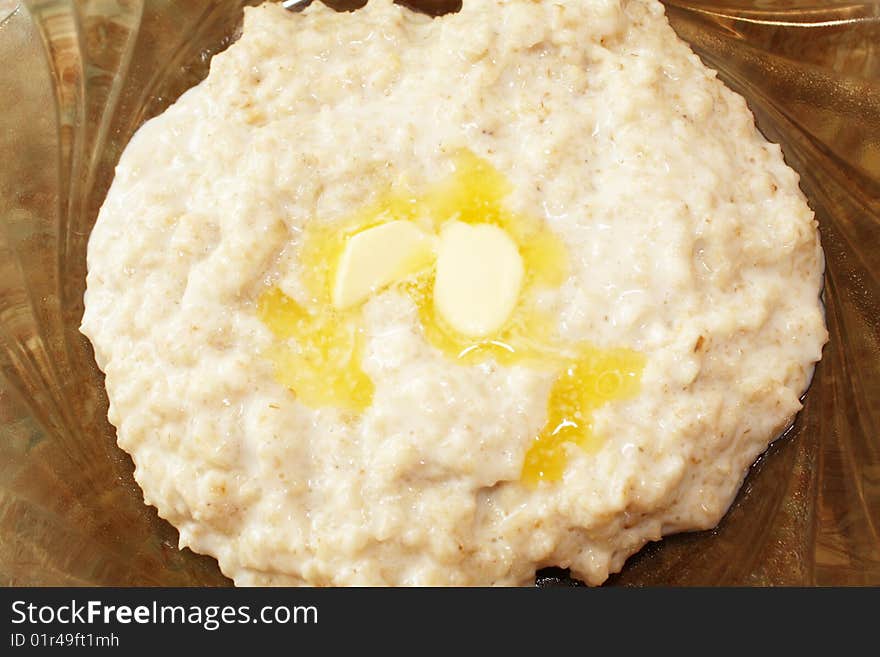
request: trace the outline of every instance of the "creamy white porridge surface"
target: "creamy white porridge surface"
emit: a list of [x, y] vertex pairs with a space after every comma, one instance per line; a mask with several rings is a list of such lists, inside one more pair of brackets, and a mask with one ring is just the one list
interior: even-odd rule
[[[727, 510], [751, 463], [793, 418], [827, 336], [819, 296], [824, 265], [815, 220], [778, 148], [761, 137], [743, 99], [725, 88], [668, 26], [661, 3], [650, 0], [465, 0], [461, 13], [431, 19], [382, 0], [354, 13], [336, 13], [318, 3], [297, 15], [270, 4], [246, 10], [242, 38], [212, 61], [209, 78], [139, 130], [124, 153], [90, 240], [84, 333], [92, 340], [106, 384], [119, 445], [132, 455], [145, 500], [180, 530], [180, 544], [213, 556], [237, 585], [518, 585], [532, 583], [536, 569], [556, 564], [597, 585], [646, 543], [673, 532], [713, 527]], [[268, 353], [277, 339], [257, 314], [260, 295], [274, 286], [304, 304], [310, 297], [300, 250], [310, 227], [339, 223], [404, 179], [408, 189], [426, 189], [452, 174], [459, 151], [466, 148], [504, 174], [512, 189], [505, 202], [511, 211], [540, 219], [566, 247], [569, 276], [540, 297], [560, 339], [636, 351], [645, 356], [638, 395], [603, 405], [591, 417], [602, 446], [589, 452], [571, 444], [562, 480], [527, 487], [521, 480], [524, 458], [546, 421], [553, 373], [524, 364], [458, 363], [426, 340], [412, 299], [397, 285], [378, 291], [358, 310], [365, 346], [360, 365], [375, 387], [370, 405], [361, 412], [308, 404], [279, 381]]]

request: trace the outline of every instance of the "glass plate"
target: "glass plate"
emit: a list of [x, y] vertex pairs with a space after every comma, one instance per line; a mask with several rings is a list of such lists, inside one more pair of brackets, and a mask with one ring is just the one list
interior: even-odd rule
[[[243, 3], [239, 0], [31, 0], [21, 4], [0, 0], [0, 208], [0, 580], [8, 585], [227, 585], [213, 559], [177, 549], [177, 532], [143, 502], [129, 457], [116, 447], [114, 430], [106, 420], [107, 399], [88, 341], [77, 331], [82, 312], [87, 238], [121, 152], [134, 130], [206, 75], [210, 58], [234, 41]], [[696, 2], [673, 1], [666, 6], [674, 28], [728, 84], [746, 97], [766, 137], [780, 143], [818, 217], [828, 264], [825, 293], [831, 338], [795, 426], [756, 463], [730, 511], [716, 530], [676, 536], [644, 548], [608, 583], [626, 585], [880, 585], [880, 189], [880, 3], [793, 0], [732, 0]], [[563, 571], [541, 572], [539, 584], [571, 584]], [[455, 2], [414, 0], [406, 4], [441, 11]]]

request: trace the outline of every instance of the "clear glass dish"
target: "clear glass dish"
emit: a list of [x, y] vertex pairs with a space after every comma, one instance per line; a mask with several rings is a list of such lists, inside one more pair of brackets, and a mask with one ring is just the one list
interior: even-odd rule
[[[206, 75], [210, 57], [235, 40], [243, 0], [31, 0], [22, 3], [0, 0], [0, 150], [0, 349], [0, 583], [7, 585], [228, 585], [213, 559], [177, 549], [177, 532], [143, 504], [129, 458], [116, 446], [114, 430], [106, 421], [107, 399], [88, 342], [80, 333], [87, 239], [119, 156], [134, 130]], [[666, 6], [674, 28], [728, 84], [746, 97], [766, 137], [781, 144], [818, 217], [827, 260], [825, 297], [831, 338], [795, 426], [757, 462], [730, 511], [716, 530], [672, 537], [643, 549], [609, 585], [880, 585], [880, 4], [813, 0], [671, 0]], [[406, 4], [440, 11], [456, 4], [447, 0], [412, 0]], [[570, 583], [563, 572], [545, 571], [537, 580], [544, 585]], [[347, 7], [364, 2], [327, 3]]]

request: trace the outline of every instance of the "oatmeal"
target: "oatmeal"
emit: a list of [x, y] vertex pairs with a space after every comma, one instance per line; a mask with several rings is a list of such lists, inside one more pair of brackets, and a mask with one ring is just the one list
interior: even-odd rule
[[593, 585], [602, 582], [647, 542], [674, 532], [714, 527], [727, 511], [751, 463], [793, 419], [827, 337], [820, 299], [824, 262], [814, 218], [779, 148], [762, 138], [743, 99], [723, 86], [668, 26], [661, 3], [650, 0], [465, 0], [463, 10], [434, 20], [383, 0], [373, 0], [359, 12], [337, 13], [318, 3], [295, 15], [274, 4], [246, 9], [242, 38], [213, 60], [208, 78], [139, 130], [125, 151], [91, 237], [83, 331], [92, 341], [106, 384], [119, 445], [132, 456], [145, 501], [180, 530], [180, 544], [213, 556], [238, 585], [518, 585], [532, 583], [536, 569], [555, 564]]

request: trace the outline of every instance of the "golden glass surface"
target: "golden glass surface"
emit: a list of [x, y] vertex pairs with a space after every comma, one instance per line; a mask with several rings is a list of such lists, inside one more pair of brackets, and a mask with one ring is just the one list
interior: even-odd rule
[[[88, 341], [77, 331], [83, 308], [86, 242], [119, 156], [134, 131], [206, 75], [210, 58], [236, 39], [243, 0], [0, 0], [0, 465], [0, 585], [228, 585], [213, 559], [177, 549], [177, 532], [143, 502], [129, 457], [115, 445], [115, 431], [106, 420], [107, 398]], [[787, 162], [800, 173], [802, 187], [818, 217], [827, 260], [825, 295], [830, 341], [794, 427], [755, 464], [732, 508], [716, 530], [676, 536], [645, 547], [609, 585], [880, 585], [880, 2], [809, 0], [669, 0], [666, 10], [675, 29], [725, 82], [747, 99], [765, 136], [782, 144]], [[440, 11], [457, 3], [448, 0], [409, 0], [408, 5]], [[546, 570], [537, 580], [544, 585], [569, 583], [563, 572]], [[343, 8], [364, 2], [327, 2]]]

